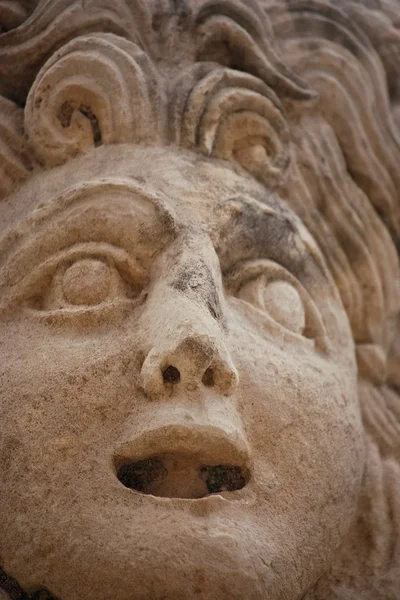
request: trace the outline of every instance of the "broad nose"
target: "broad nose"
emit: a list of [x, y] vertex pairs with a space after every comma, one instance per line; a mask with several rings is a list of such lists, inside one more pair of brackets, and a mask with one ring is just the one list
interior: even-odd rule
[[218, 269], [219, 265], [214, 249], [209, 247], [206, 241], [201, 240], [194, 248], [188, 244], [173, 254], [168, 254], [160, 264], [155, 278], [156, 282], [150, 292], [140, 329], [144, 333], [143, 348], [145, 352], [145, 359], [141, 369], [141, 382], [147, 396], [162, 395], [174, 388], [193, 390], [201, 386], [212, 388], [224, 395], [231, 395], [238, 385], [239, 378], [226, 344], [226, 336], [223, 323], [222, 297], [219, 293]]
[[186, 327], [190, 330], [175, 338], [169, 338], [163, 343], [153, 346], [142, 365], [141, 376], [143, 388], [148, 396], [158, 396], [166, 392], [169, 387], [179, 385], [190, 391], [194, 390], [201, 386], [212, 388], [225, 395], [231, 395], [237, 387], [239, 379], [237, 371], [227, 350], [222, 340], [218, 339], [219, 336], [203, 330], [200, 326], [190, 328], [186, 322]]

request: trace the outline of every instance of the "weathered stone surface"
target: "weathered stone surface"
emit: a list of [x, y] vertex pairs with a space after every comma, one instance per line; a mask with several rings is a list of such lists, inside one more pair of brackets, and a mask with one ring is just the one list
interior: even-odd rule
[[400, 349], [399, 344], [400, 126], [400, 5], [393, 0], [259, 0], [182, 1], [106, 0], [0, 1], [0, 409], [0, 599], [117, 600], [371, 600], [400, 598]]

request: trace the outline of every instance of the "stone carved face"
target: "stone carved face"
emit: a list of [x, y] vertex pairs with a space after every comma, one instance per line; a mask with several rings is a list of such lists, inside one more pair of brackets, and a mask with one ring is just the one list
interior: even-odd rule
[[0, 4], [0, 597], [71, 600], [223, 600], [278, 600], [398, 597], [398, 536], [400, 482], [399, 409], [399, 202], [399, 8], [396, 0], [178, 0], [25, 0]]
[[4, 242], [1, 267], [5, 283], [1, 296], [3, 340], [0, 367], [2, 381], [1, 410], [5, 434], [1, 440], [2, 471], [0, 555], [4, 564], [28, 591], [44, 587], [63, 599], [216, 598], [276, 599], [301, 597], [326, 567], [350, 523], [359, 487], [363, 459], [352, 335], [336, 289], [317, 248], [301, 222], [279, 199], [239, 169], [189, 153], [119, 145], [97, 149], [51, 172], [38, 174], [4, 206], [2, 220], [9, 232]]

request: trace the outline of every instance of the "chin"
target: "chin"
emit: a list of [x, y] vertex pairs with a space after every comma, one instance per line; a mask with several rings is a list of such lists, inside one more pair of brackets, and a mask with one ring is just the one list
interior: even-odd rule
[[[179, 528], [167, 528], [161, 533], [148, 526], [145, 537], [141, 534], [140, 527], [126, 535], [126, 531], [114, 532], [112, 543], [109, 537], [107, 548], [99, 542], [82, 544], [81, 552], [70, 550], [71, 563], [63, 565], [64, 574], [58, 569], [57, 580], [47, 580], [45, 587], [64, 600], [108, 600], [117, 594], [118, 600], [166, 599], [187, 600], [202, 598], [209, 600], [235, 599], [258, 600], [267, 597], [273, 600], [284, 597], [285, 591], [276, 580], [276, 576], [265, 559], [260, 559], [260, 544], [257, 538], [257, 530], [249, 531], [248, 539], [243, 539], [243, 532], [235, 533], [235, 523], [228, 521], [225, 527], [215, 531], [213, 535], [205, 534], [205, 527], [195, 523]], [[291, 588], [286, 579], [285, 586], [286, 590]]]
[[[76, 504], [68, 497], [63, 513], [52, 514], [49, 504], [45, 523], [34, 522], [41, 534], [40, 546], [33, 543], [24, 560], [9, 571], [29, 592], [43, 587], [60, 600], [108, 600], [116, 596], [120, 600], [188, 600], [202, 598], [206, 600], [280, 600], [300, 597], [317, 580], [327, 555], [304, 564], [305, 556], [301, 546], [307, 544], [305, 532], [299, 528], [291, 529], [291, 524], [273, 515], [268, 503], [250, 493], [232, 501], [219, 494], [198, 500], [146, 497], [121, 487], [111, 498], [108, 491], [95, 490], [96, 500], [89, 502], [75, 498]], [[309, 523], [311, 530], [317, 524]]]

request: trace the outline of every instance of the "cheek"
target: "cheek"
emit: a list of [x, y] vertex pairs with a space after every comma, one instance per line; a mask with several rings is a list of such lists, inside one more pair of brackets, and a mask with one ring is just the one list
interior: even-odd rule
[[268, 493], [273, 493], [276, 498], [280, 497], [283, 505], [293, 502], [292, 508], [296, 511], [298, 507], [317, 508], [325, 504], [338, 502], [350, 508], [358, 491], [363, 465], [363, 438], [358, 403], [355, 373], [335, 364], [328, 358], [308, 349], [294, 348], [291, 344], [281, 348], [274, 342], [264, 340], [242, 330], [235, 333], [235, 360], [240, 376], [241, 387], [240, 398], [240, 409], [253, 453], [256, 483]]
[[[32, 533], [32, 526], [28, 521], [35, 515], [37, 532], [48, 530], [55, 519], [45, 522], [42, 508], [66, 503], [65, 516], [89, 501], [95, 502], [100, 490], [111, 490], [110, 495], [115, 493], [114, 485], [119, 485], [114, 473], [112, 458], [122, 429], [129, 418], [135, 423], [142, 407], [142, 397], [137, 390], [137, 369], [134, 348], [130, 354], [128, 343], [117, 332], [101, 336], [101, 341], [40, 336], [38, 331], [36, 335], [13, 336], [13, 352], [0, 358], [0, 377], [6, 381], [0, 401], [3, 414], [0, 438], [0, 528], [8, 527], [9, 532], [15, 531], [8, 521], [19, 521], [18, 532], [24, 538]], [[27, 349], [23, 357], [24, 344]], [[38, 543], [43, 539], [39, 534]]]
[[73, 436], [80, 444], [89, 446], [96, 441], [112, 443], [113, 431], [118, 429], [126, 416], [141, 399], [137, 388], [139, 368], [137, 354], [132, 347], [130, 352], [126, 342], [115, 332], [92, 339], [51, 336], [44, 329], [40, 328], [20, 336], [15, 330], [9, 333], [14, 342], [0, 358], [0, 376], [5, 382], [2, 386], [1, 406], [7, 437], [17, 437], [21, 443], [38, 445], [52, 439]]

